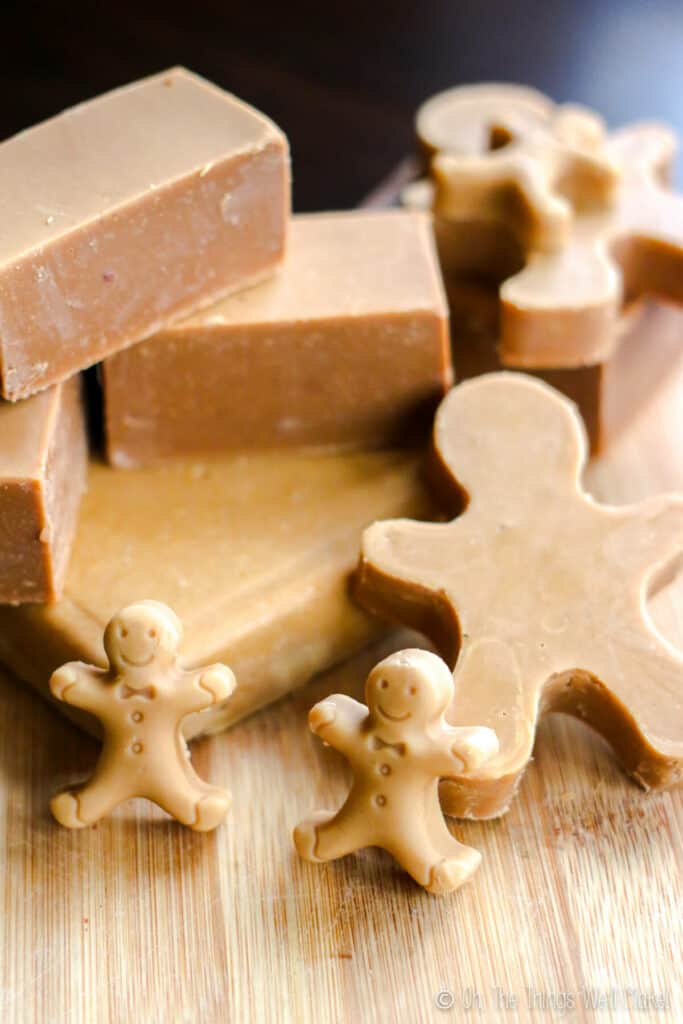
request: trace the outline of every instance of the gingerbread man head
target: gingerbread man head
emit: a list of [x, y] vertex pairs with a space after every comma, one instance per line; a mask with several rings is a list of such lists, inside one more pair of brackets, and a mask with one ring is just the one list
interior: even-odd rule
[[451, 673], [442, 659], [428, 651], [417, 649], [408, 649], [391, 655], [376, 665], [369, 676], [366, 685], [366, 700], [370, 713], [371, 727], [379, 729], [385, 734], [390, 733], [392, 737], [412, 732], [421, 732], [430, 725], [439, 723], [453, 699], [454, 687]]
[[548, 392], [542, 386], [524, 385], [520, 393], [511, 374], [500, 373], [487, 378], [487, 389], [495, 391], [495, 430], [491, 427], [491, 406], [481, 400], [481, 391], [478, 385], [465, 382], [442, 403], [435, 418], [433, 448], [440, 476], [453, 480], [453, 467], [457, 467], [457, 487], [466, 495], [466, 502], [482, 500], [491, 511], [512, 513], [520, 507], [527, 511], [535, 500], [540, 508], [545, 500], [555, 503], [566, 493], [574, 496], [587, 454], [587, 441], [582, 422], [577, 415], [567, 415], [567, 404], [548, 401]]
[[112, 669], [125, 675], [131, 686], [135, 687], [135, 681], [138, 677], [142, 687], [152, 675], [163, 674], [175, 663], [182, 636], [182, 625], [173, 611], [159, 602], [151, 600], [143, 600], [127, 606], [112, 617], [106, 629], [104, 637], [104, 647]]

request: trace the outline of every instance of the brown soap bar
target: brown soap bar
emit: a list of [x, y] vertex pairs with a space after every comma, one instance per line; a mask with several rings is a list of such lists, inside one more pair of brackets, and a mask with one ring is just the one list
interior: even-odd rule
[[67, 660], [106, 666], [102, 637], [107, 621], [122, 607], [146, 597], [171, 605], [184, 622], [183, 664], [189, 668], [221, 660], [232, 667], [240, 685], [228, 703], [188, 719], [189, 734], [220, 729], [307, 681], [311, 676], [362, 647], [386, 628], [351, 601], [348, 591], [363, 528], [376, 518], [395, 515], [428, 516], [433, 507], [419, 481], [418, 459], [410, 453], [380, 452], [333, 456], [286, 453], [225, 456], [204, 462], [178, 460], [156, 467], [122, 473], [97, 463], [92, 464], [62, 599], [52, 606], [0, 607], [0, 661], [47, 696], [50, 674]]
[[364, 535], [357, 592], [368, 608], [426, 632], [453, 669], [456, 698], [449, 717], [453, 724], [491, 726], [499, 738], [499, 753], [475, 772], [450, 772], [442, 790], [445, 811], [461, 816], [488, 817], [504, 812], [531, 757], [538, 717], [557, 710], [584, 720], [608, 739], [628, 773], [648, 789], [680, 784], [683, 773], [683, 656], [656, 632], [646, 608], [647, 597], [670, 581], [683, 553], [683, 495], [664, 495], [622, 507], [600, 505], [583, 491], [580, 481], [586, 455], [585, 435], [574, 406], [550, 386], [522, 374], [499, 373], [464, 382], [451, 391], [436, 414], [434, 433], [434, 479], [444, 505], [461, 511], [451, 522], [419, 523], [402, 520], [374, 524]]
[[74, 534], [78, 510], [86, 479], [87, 445], [79, 377], [68, 381], [18, 404], [0, 402], [0, 603], [44, 602], [53, 600], [61, 590]]
[[288, 153], [285, 137], [268, 119], [230, 95], [183, 69], [173, 69], [80, 105], [0, 145], [0, 223], [0, 390], [5, 397], [16, 400], [46, 387], [159, 329], [169, 318], [188, 313], [231, 291], [269, 275], [282, 258], [289, 203]]
[[106, 360], [104, 370], [107, 445], [109, 460], [117, 466], [140, 465], [166, 456], [213, 450], [297, 446], [373, 447], [414, 439], [416, 432], [427, 432], [437, 404], [451, 383], [447, 311], [429, 218], [424, 215], [400, 211], [309, 214], [293, 218], [286, 261], [276, 278], [229, 298]]
[[[610, 357], [589, 366], [531, 370], [527, 371], [558, 389], [577, 404], [584, 420], [593, 454], [602, 453], [646, 407], [683, 358], [683, 308], [644, 298], [626, 306], [619, 317], [614, 348]], [[481, 280], [460, 278], [448, 281], [446, 287], [450, 305], [453, 343], [453, 360], [456, 377], [458, 381], [505, 368], [498, 347], [500, 308], [497, 287]]]

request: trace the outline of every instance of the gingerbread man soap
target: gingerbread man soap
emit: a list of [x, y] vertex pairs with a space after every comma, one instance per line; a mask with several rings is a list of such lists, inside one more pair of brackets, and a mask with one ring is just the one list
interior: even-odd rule
[[580, 476], [586, 456], [585, 432], [573, 405], [552, 388], [525, 375], [504, 373], [481, 376], [453, 389], [437, 413], [434, 434], [434, 478], [444, 502], [465, 510], [451, 522], [427, 523], [399, 520], [378, 522], [365, 531], [355, 593], [368, 609], [427, 633], [453, 669], [459, 700], [448, 716], [455, 725], [488, 725], [497, 731], [500, 752], [469, 777], [453, 772], [442, 788], [444, 810], [462, 817], [492, 817], [505, 811], [531, 755], [538, 716], [553, 710], [568, 713], [586, 721], [609, 741], [627, 772], [646, 788], [664, 788], [683, 778], [683, 657], [657, 633], [646, 610], [647, 596], [670, 579], [683, 550], [683, 496], [665, 494], [628, 507], [601, 506], [581, 489]]
[[499, 269], [505, 279], [501, 285], [500, 356], [505, 366], [537, 370], [588, 366], [611, 359], [619, 343], [619, 317], [624, 302], [647, 296], [683, 304], [683, 196], [668, 189], [677, 140], [666, 126], [650, 123], [631, 124], [608, 134], [599, 115], [574, 105], [558, 106], [539, 93], [497, 83], [453, 88], [429, 100], [418, 113], [417, 126], [422, 145], [435, 154], [430, 167], [432, 183], [410, 187], [405, 196], [408, 206], [434, 205], [445, 275]]
[[393, 654], [378, 664], [369, 675], [366, 686], [367, 707], [348, 696], [336, 694], [315, 705], [308, 716], [311, 730], [349, 759], [355, 778], [345, 803], [338, 812], [321, 812], [295, 829], [294, 839], [298, 854], [310, 861], [330, 861], [367, 846], [378, 846], [388, 851], [415, 880], [433, 894], [457, 890], [477, 869], [481, 859], [479, 852], [458, 842], [449, 831], [439, 806], [438, 781], [441, 776], [478, 770], [499, 750], [496, 735], [490, 728], [448, 726], [443, 715], [453, 701], [454, 683], [447, 665], [433, 653], [416, 649]]
[[110, 666], [105, 669], [78, 662], [68, 663], [53, 673], [49, 685], [54, 698], [91, 713], [99, 719], [103, 734], [103, 749], [93, 777], [78, 789], [57, 794], [50, 804], [55, 817], [64, 827], [79, 828], [94, 823], [124, 801], [137, 796], [153, 801], [180, 822], [198, 831], [210, 831], [222, 821], [230, 805], [230, 794], [201, 780], [192, 768], [187, 747], [180, 731], [183, 719], [191, 713], [201, 711], [228, 699], [236, 686], [232, 671], [220, 663], [192, 671], [183, 671], [176, 661], [182, 637], [182, 625], [170, 608], [156, 601], [144, 600], [123, 608], [109, 622], [103, 640]]

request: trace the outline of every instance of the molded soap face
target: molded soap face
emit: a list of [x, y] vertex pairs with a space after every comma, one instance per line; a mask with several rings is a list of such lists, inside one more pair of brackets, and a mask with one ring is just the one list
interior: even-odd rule
[[388, 726], [400, 730], [423, 726], [439, 718], [452, 701], [454, 689], [451, 673], [441, 659], [427, 651], [413, 649], [394, 654], [380, 662], [371, 672], [366, 685], [366, 700], [375, 724]]
[[178, 619], [168, 608], [154, 601], [144, 601], [129, 606], [115, 615], [107, 626], [104, 641], [105, 649], [111, 665], [120, 672], [133, 673], [137, 670], [143, 671], [152, 668], [167, 668], [174, 663], [182, 636], [182, 628]]

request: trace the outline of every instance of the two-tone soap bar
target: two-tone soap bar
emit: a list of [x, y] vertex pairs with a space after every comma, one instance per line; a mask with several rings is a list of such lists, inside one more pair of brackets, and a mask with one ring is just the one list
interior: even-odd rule
[[428, 216], [408, 211], [356, 212], [296, 216], [292, 219], [287, 258], [275, 277], [166, 327], [156, 335], [105, 360], [103, 371], [108, 457], [117, 466], [141, 465], [168, 456], [220, 450], [314, 446], [354, 449], [403, 443], [428, 430], [435, 407], [452, 382], [447, 307]]
[[18, 400], [61, 380], [161, 328], [170, 318], [187, 314], [229, 292], [267, 277], [282, 259], [289, 211], [289, 165], [286, 138], [270, 120], [234, 97], [185, 70], [177, 68], [117, 90], [69, 110], [0, 144], [0, 392], [6, 399]]

